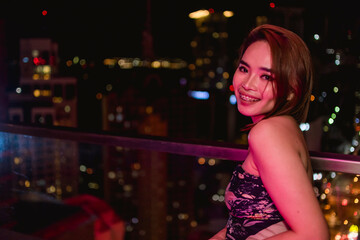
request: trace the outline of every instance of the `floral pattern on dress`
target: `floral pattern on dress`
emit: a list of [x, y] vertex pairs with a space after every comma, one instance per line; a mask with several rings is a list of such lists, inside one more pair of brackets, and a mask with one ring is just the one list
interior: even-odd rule
[[248, 236], [253, 235], [265, 228], [283, 220], [283, 219], [273, 202], [265, 188], [260, 177], [247, 173], [243, 169], [241, 165], [238, 165], [234, 171], [230, 182], [226, 190], [225, 199], [226, 205], [229, 210], [229, 218], [227, 224], [227, 230], [226, 239], [234, 239], [239, 240], [246, 239]]

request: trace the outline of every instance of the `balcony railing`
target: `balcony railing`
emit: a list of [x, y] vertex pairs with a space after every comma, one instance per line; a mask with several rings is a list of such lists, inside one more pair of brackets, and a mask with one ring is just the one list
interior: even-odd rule
[[[237, 162], [245, 159], [247, 152], [247, 146], [225, 143], [200, 141], [143, 136], [120, 136], [105, 132], [85, 132], [78, 129], [41, 127], [4, 124], [0, 124], [0, 240], [4, 237], [11, 239], [78, 239], [79, 234], [87, 239], [206, 239], [225, 225], [227, 212], [223, 201], [225, 189], [233, 169]], [[357, 239], [359, 213], [360, 183], [358, 179], [360, 172], [360, 156], [315, 152], [310, 152], [314, 171], [314, 183], [319, 191], [319, 202], [330, 227], [332, 239]]]

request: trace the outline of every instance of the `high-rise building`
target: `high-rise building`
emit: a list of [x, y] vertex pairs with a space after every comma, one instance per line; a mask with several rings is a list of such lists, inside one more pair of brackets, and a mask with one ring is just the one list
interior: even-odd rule
[[18, 87], [8, 94], [9, 98], [8, 118], [10, 122], [17, 122], [43, 124], [49, 125], [73, 127], [77, 127], [77, 79], [73, 77], [61, 77], [58, 73], [58, 44], [47, 38], [32, 38], [30, 39], [20, 39], [20, 78]]

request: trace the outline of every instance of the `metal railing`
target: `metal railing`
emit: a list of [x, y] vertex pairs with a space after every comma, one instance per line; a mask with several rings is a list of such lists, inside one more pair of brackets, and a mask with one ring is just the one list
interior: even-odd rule
[[[227, 160], [243, 161], [247, 154], [247, 146], [222, 142], [211, 142], [183, 139], [174, 139], [162, 137], [144, 136], [130, 136], [118, 135], [108, 132], [95, 132], [83, 131], [79, 129], [60, 127], [53, 127], [31, 126], [8, 124], [0, 123], [0, 131], [9, 133], [20, 134], [37, 137], [52, 138], [95, 144], [109, 145], [126, 147], [133, 149], [150, 150], [181, 155], [187, 155], [217, 158]], [[353, 174], [360, 174], [360, 156], [332, 153], [310, 151], [310, 156], [314, 170], [329, 171], [334, 171]]]

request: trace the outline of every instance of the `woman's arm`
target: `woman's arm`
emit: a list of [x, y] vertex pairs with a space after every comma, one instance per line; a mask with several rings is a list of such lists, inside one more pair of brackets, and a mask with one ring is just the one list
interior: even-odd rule
[[329, 240], [329, 234], [327, 225], [310, 181], [303, 161], [300, 156], [300, 152], [303, 150], [307, 151], [306, 147], [299, 136], [298, 128], [291, 118], [285, 117], [275, 117], [260, 121], [251, 131], [249, 141], [249, 150], [261, 178], [270, 196], [291, 230], [282, 233], [268, 239], [284, 239], [289, 240], [294, 239], [305, 240], [303, 239], [322, 240]]
[[208, 240], [225, 240], [226, 232], [226, 227], [221, 230], [215, 235]]

